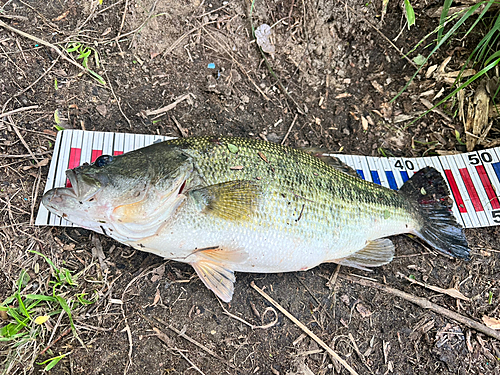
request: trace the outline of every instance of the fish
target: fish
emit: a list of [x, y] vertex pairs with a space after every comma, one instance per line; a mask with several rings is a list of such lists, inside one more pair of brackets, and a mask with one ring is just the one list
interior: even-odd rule
[[79, 226], [108, 236], [132, 248], [191, 265], [203, 283], [223, 301], [230, 302], [234, 294], [235, 272], [278, 273], [308, 270], [322, 263], [333, 263], [366, 270], [392, 262], [396, 248], [388, 237], [406, 233], [412, 234], [445, 255], [468, 260], [470, 251], [463, 229], [452, 215], [448, 188], [441, 174], [430, 166], [417, 172], [397, 191], [361, 179], [354, 170], [335, 157], [327, 157], [313, 150], [296, 149], [264, 141], [233, 137], [206, 136], [181, 138], [158, 143], [118, 156], [102, 155], [93, 162], [65, 171], [72, 187], [55, 187], [44, 194], [42, 202], [49, 211]]

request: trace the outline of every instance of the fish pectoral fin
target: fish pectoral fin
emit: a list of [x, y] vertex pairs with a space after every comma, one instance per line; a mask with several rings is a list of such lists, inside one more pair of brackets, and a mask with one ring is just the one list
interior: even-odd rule
[[231, 301], [233, 295], [235, 278], [233, 270], [230, 269], [225, 266], [213, 261], [202, 259], [196, 262], [190, 263], [205, 286], [211, 290], [223, 301], [227, 303]]
[[257, 182], [246, 180], [238, 180], [234, 181], [230, 181], [193, 190], [188, 193], [199, 206], [203, 213], [216, 216], [229, 221], [244, 221], [250, 219], [256, 211], [261, 193], [261, 187]]
[[376, 267], [384, 265], [392, 261], [395, 253], [395, 247], [391, 240], [387, 239], [376, 239], [368, 242], [364, 248], [345, 258], [334, 260], [332, 262], [343, 265], [356, 268], [367, 271], [372, 271], [367, 267]]

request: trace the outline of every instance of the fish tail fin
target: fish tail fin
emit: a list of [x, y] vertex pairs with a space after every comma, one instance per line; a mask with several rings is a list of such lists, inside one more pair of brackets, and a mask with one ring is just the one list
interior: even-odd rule
[[419, 224], [421, 225], [413, 233], [436, 249], [447, 255], [468, 260], [470, 250], [462, 228], [455, 219], [451, 211], [451, 201], [447, 185], [441, 174], [435, 169], [431, 167], [426, 167], [419, 171], [401, 187], [400, 193], [407, 197], [410, 202], [417, 202], [417, 208], [420, 214]]

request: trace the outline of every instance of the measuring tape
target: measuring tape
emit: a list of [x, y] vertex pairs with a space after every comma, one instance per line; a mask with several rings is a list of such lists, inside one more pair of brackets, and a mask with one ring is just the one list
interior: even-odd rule
[[[500, 190], [500, 147], [486, 150], [461, 154], [418, 158], [382, 158], [339, 154], [335, 156], [356, 170], [361, 178], [395, 190], [399, 189], [415, 172], [427, 166], [432, 166], [441, 173], [447, 182], [454, 202], [452, 210], [459, 223], [466, 228], [473, 228], [500, 225], [500, 204], [498, 194]], [[145, 135], [75, 130], [65, 130], [58, 133], [50, 166], [45, 191], [56, 187], [69, 186], [65, 171], [76, 167], [84, 163], [91, 163], [101, 155], [118, 155], [162, 141], [174, 138], [157, 135]], [[41, 204], [36, 219], [35, 225], [68, 226], [75, 225], [51, 213]]]

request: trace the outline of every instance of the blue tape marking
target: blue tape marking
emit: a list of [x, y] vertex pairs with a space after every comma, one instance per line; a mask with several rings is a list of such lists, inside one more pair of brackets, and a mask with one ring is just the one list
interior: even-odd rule
[[381, 185], [381, 184], [378, 173], [377, 171], [370, 171], [373, 182], [377, 184]]
[[500, 162], [495, 162], [497, 163], [493, 163], [492, 165], [499, 181], [500, 181]]
[[409, 180], [409, 177], [407, 172], [405, 171], [400, 171], [400, 172], [403, 182], [404, 183]]
[[364, 181], [365, 179], [364, 174], [362, 170], [358, 169], [356, 170], [357, 172]]
[[389, 184], [390, 188], [394, 190], [398, 190], [398, 188], [394, 175], [392, 171], [385, 171]]

